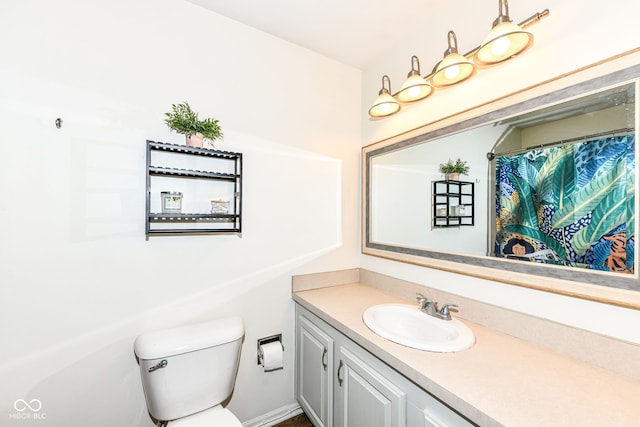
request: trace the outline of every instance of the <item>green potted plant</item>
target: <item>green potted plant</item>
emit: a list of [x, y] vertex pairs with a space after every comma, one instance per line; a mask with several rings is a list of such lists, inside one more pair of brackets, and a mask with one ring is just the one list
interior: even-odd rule
[[439, 166], [439, 171], [445, 175], [445, 179], [450, 180], [458, 180], [460, 174], [467, 175], [470, 169], [466, 161], [462, 161], [459, 157], [455, 162], [449, 159], [447, 163], [441, 163]]
[[203, 147], [203, 140], [206, 139], [212, 142], [223, 137], [218, 121], [211, 118], [200, 120], [197, 113], [192, 110], [187, 101], [180, 104], [171, 104], [172, 111], [164, 114], [166, 117], [165, 122], [170, 129], [186, 136], [186, 142], [188, 146], [199, 147]]

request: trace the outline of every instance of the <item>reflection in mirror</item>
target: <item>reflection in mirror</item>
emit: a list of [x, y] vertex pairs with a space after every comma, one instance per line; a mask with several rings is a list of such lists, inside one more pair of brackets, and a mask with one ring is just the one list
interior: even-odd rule
[[630, 83], [529, 114], [503, 121], [507, 126], [490, 157], [495, 160], [495, 218], [492, 236], [494, 244], [493, 255], [512, 259], [622, 273], [634, 273], [635, 160], [634, 107], [635, 85]]
[[[427, 143], [419, 144], [371, 157], [371, 238], [373, 242], [391, 245], [483, 255], [487, 255], [487, 209], [488, 191], [486, 154], [501, 135], [501, 131], [490, 124], [465, 132], [449, 135]], [[468, 175], [461, 175], [460, 180], [474, 183], [474, 227], [459, 227], [437, 228], [432, 227], [434, 214], [432, 206], [432, 182], [445, 179], [439, 171], [439, 164], [459, 158], [467, 162], [470, 170]]]
[[[636, 102], [640, 66], [635, 66], [544, 95], [399, 142], [363, 149], [365, 175], [363, 252], [403, 260], [404, 255], [447, 261], [633, 290], [640, 290], [635, 272], [635, 227], [637, 180], [635, 132], [638, 121]], [[439, 170], [439, 164], [459, 158], [466, 162], [471, 169], [452, 187]], [[461, 199], [459, 185], [473, 189], [472, 201]], [[471, 225], [463, 223], [465, 216], [471, 216]]]

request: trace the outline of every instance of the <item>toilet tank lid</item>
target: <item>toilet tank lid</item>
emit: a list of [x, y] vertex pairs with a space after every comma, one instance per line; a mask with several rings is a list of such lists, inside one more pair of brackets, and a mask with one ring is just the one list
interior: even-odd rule
[[134, 343], [134, 351], [138, 358], [148, 360], [172, 356], [199, 350], [206, 348], [228, 343], [240, 339], [244, 334], [244, 324], [242, 318], [237, 316], [210, 321], [144, 333], [137, 337]]

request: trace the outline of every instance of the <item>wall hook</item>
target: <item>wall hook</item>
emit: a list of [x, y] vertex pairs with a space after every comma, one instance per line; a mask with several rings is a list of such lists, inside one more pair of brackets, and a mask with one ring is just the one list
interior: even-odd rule
[[56, 128], [59, 129], [62, 127], [63, 121], [61, 118], [57, 118], [55, 121]]

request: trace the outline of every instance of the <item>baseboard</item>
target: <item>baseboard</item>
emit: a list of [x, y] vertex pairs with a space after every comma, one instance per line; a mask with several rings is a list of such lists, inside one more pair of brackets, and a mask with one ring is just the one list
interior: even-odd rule
[[282, 407], [260, 416], [242, 423], [244, 427], [270, 427], [295, 416], [303, 412], [299, 404], [295, 403]]

